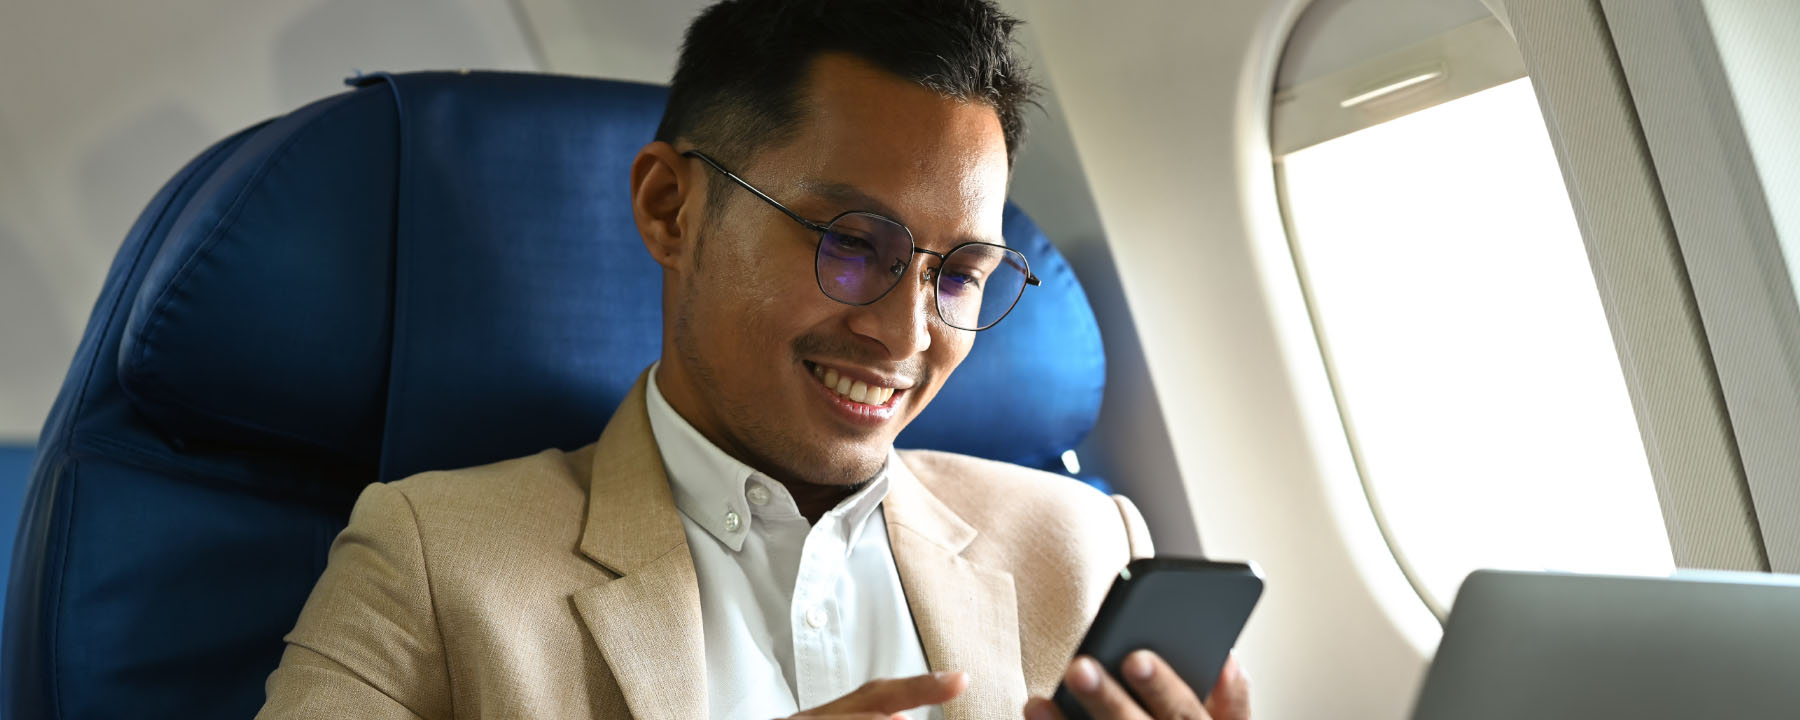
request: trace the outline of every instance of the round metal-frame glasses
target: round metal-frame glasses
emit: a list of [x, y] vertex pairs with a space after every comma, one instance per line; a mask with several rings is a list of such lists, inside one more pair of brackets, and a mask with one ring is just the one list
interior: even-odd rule
[[925, 279], [932, 284], [936, 308], [941, 319], [951, 327], [971, 331], [990, 329], [1013, 310], [1027, 285], [1040, 285], [1024, 255], [1016, 249], [993, 243], [966, 241], [942, 253], [917, 247], [907, 226], [877, 213], [849, 210], [822, 224], [799, 215], [703, 153], [689, 149], [681, 155], [697, 159], [805, 227], [820, 234], [814, 267], [818, 286], [827, 297], [842, 303], [859, 306], [874, 304], [896, 287], [918, 253], [938, 258], [937, 267], [925, 267]]

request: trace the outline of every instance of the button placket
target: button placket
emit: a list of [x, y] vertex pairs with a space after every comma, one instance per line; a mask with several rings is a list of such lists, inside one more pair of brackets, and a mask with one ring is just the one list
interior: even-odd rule
[[805, 668], [802, 694], [813, 696], [821, 703], [851, 691], [846, 663], [845, 630], [837, 605], [840, 600], [837, 584], [847, 569], [840, 519], [829, 513], [808, 531], [802, 547], [800, 566], [790, 612], [792, 622], [796, 663]]

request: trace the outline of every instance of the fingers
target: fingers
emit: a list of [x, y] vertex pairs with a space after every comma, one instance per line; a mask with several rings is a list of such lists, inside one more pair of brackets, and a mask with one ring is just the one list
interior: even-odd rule
[[1138, 695], [1149, 714], [1156, 718], [1207, 718], [1208, 716], [1194, 690], [1159, 656], [1149, 650], [1139, 650], [1127, 655], [1121, 669], [1126, 681]]
[[897, 713], [891, 714], [869, 712], [865, 713], [819, 715], [808, 714], [793, 716], [793, 718], [804, 718], [804, 720], [908, 720], [902, 715]]
[[1248, 677], [1237, 662], [1234, 653], [1229, 656], [1213, 690], [1206, 702], [1206, 708], [1216, 720], [1248, 720], [1250, 716], [1249, 683]]
[[958, 695], [967, 687], [968, 675], [962, 672], [939, 672], [919, 676], [871, 681], [839, 699], [800, 714], [795, 717], [819, 718], [840, 715], [858, 718], [870, 713], [874, 717], [884, 717], [923, 706], [944, 704]]
[[[1105, 672], [1095, 660], [1086, 656], [1079, 656], [1073, 661], [1065, 672], [1063, 683], [1087, 712], [1096, 720], [1149, 720], [1149, 716], [1138, 705], [1122, 686]], [[1200, 708], [1196, 701], [1195, 710]]]
[[1023, 717], [1027, 720], [1067, 720], [1053, 701], [1039, 697], [1029, 699], [1023, 710]]
[[[1151, 718], [1205, 720], [1248, 720], [1247, 682], [1234, 660], [1228, 660], [1214, 694], [1216, 705], [1203, 705], [1192, 688], [1159, 657], [1152, 652], [1141, 650], [1128, 655], [1121, 668], [1125, 681], [1137, 695], [1136, 699], [1116, 680], [1110, 676], [1090, 657], [1077, 657], [1065, 672], [1063, 684], [1094, 720], [1147, 720]], [[1034, 697], [1023, 709], [1027, 720], [1059, 720], [1063, 717], [1052, 702]]]

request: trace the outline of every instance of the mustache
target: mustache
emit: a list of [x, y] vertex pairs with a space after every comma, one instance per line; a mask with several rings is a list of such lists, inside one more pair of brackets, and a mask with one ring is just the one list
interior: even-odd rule
[[921, 359], [916, 357], [897, 362], [885, 359], [862, 343], [846, 338], [809, 334], [797, 338], [792, 345], [796, 359], [808, 357], [834, 361], [878, 370], [910, 381], [914, 387], [925, 386], [931, 377], [931, 372]]

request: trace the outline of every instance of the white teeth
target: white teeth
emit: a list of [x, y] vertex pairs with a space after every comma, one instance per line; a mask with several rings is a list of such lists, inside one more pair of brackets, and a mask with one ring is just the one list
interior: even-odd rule
[[870, 385], [863, 381], [856, 381], [846, 376], [842, 376], [834, 369], [825, 368], [821, 366], [814, 366], [813, 373], [827, 387], [855, 402], [876, 406], [883, 406], [895, 395], [896, 389]]

